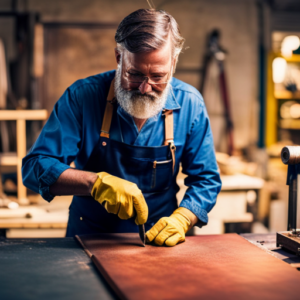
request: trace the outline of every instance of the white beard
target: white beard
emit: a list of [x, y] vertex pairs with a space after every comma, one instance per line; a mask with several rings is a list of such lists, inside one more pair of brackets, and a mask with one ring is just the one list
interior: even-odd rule
[[141, 119], [147, 119], [152, 117], [156, 115], [164, 108], [171, 85], [170, 86], [170, 79], [165, 89], [161, 92], [157, 92], [153, 91], [149, 93], [143, 94], [138, 90], [128, 91], [122, 88], [121, 83], [122, 66], [118, 64], [115, 77], [115, 82], [114, 86], [116, 98], [121, 107], [130, 115], [136, 118]]

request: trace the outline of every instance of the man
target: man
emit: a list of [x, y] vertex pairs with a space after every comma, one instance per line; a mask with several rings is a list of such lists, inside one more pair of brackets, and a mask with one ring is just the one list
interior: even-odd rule
[[[196, 89], [172, 77], [184, 42], [175, 19], [166, 12], [149, 9], [142, 9], [132, 13], [120, 23], [115, 36], [116, 44], [115, 55], [118, 66], [116, 71], [107, 72], [78, 81], [71, 85], [55, 105], [52, 114], [29, 153], [23, 160], [23, 181], [27, 187], [41, 194], [46, 201], [51, 201], [55, 195], [74, 195], [70, 209], [67, 236], [90, 233], [105, 232], [138, 232], [138, 225], [145, 224], [148, 241], [161, 245], [173, 246], [185, 240], [185, 234], [193, 225], [204, 226], [208, 221], [207, 214], [214, 206], [221, 184], [215, 157], [212, 136], [209, 121], [202, 97]], [[179, 189], [175, 181], [181, 164], [183, 173], [188, 175], [184, 183], [189, 187], [179, 207], [176, 200], [176, 194]], [[75, 161], [76, 169], [69, 167], [71, 161]]]

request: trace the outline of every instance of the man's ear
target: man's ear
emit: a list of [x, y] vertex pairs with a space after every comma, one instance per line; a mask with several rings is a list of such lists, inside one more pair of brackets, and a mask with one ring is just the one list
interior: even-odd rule
[[178, 59], [178, 55], [174, 57], [173, 60], [173, 64], [176, 65]]
[[121, 55], [120, 51], [116, 48], [114, 49], [115, 51], [115, 56], [117, 64], [119, 64], [120, 63]]

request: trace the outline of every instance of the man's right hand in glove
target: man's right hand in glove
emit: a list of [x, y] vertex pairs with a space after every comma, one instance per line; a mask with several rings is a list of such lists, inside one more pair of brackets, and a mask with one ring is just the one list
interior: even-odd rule
[[105, 172], [100, 172], [97, 179], [94, 184], [91, 193], [92, 197], [101, 204], [103, 205], [106, 210], [110, 213], [116, 214], [120, 217], [118, 218], [126, 220], [136, 215], [135, 222], [138, 225], [142, 225], [147, 221], [148, 215], [148, 207], [143, 195], [141, 191], [136, 184], [109, 174]]

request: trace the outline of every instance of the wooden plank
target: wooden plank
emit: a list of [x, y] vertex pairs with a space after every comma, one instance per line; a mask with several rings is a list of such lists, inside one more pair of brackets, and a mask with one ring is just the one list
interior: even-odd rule
[[52, 229], [10, 229], [6, 231], [6, 237], [10, 239], [13, 238], [64, 238], [66, 234], [66, 229], [64, 228], [60, 229], [56, 229], [50, 228]]
[[237, 174], [233, 175], [221, 175], [222, 187], [222, 191], [229, 190], [244, 190], [257, 189], [261, 189], [263, 186], [265, 182], [264, 180], [258, 177], [250, 176], [242, 174]]
[[26, 188], [23, 184], [22, 179], [22, 170], [21, 172], [22, 164], [22, 160], [26, 155], [26, 121], [23, 119], [18, 119], [16, 128], [17, 134], [17, 155], [18, 159], [17, 170], [17, 186], [18, 200], [20, 204], [25, 204], [29, 203], [28, 199], [27, 198], [27, 192]]
[[173, 247], [158, 247], [150, 245], [143, 247], [137, 233], [125, 233], [121, 234], [96, 234], [77, 237], [85, 249], [90, 252], [92, 260], [109, 284], [121, 299], [133, 300], [168, 299], [206, 299], [215, 300], [224, 299], [264, 300], [299, 299], [300, 289], [300, 274], [296, 269], [292, 268], [287, 264], [255, 246], [236, 234], [193, 236], [186, 237], [186, 242]]
[[39, 23], [36, 23], [34, 27], [33, 56], [33, 76], [35, 77], [39, 77], [43, 76], [44, 72], [44, 34], [43, 25]]
[[0, 110], [0, 120], [47, 120], [48, 116], [48, 111], [46, 110]]
[[0, 222], [4, 219], [11, 219], [22, 218], [26, 218], [26, 216], [40, 216], [41, 214], [45, 214], [47, 213], [45, 209], [39, 208], [34, 206], [31, 206], [27, 207], [20, 207], [16, 209], [14, 209], [0, 208]]
[[25, 220], [27, 219], [19, 220], [21, 219], [17, 219], [15, 220], [2, 220], [0, 224], [0, 229], [66, 229], [67, 227], [67, 221], [64, 222], [51, 220], [44, 221], [40, 220], [41, 221], [33, 220]]
[[252, 222], [253, 220], [253, 214], [251, 213], [245, 213], [238, 216], [230, 217], [232, 216], [223, 216], [225, 217], [221, 220], [225, 223], [237, 223]]
[[9, 152], [11, 153], [4, 153], [0, 154], [0, 166], [17, 166], [18, 164], [18, 160], [17, 153]]
[[[68, 217], [68, 211], [67, 209], [56, 212], [48, 212], [44, 209], [36, 207], [21, 207], [15, 210], [0, 209], [0, 229], [62, 229], [66, 229], [67, 225]], [[26, 218], [26, 215], [30, 217]]]

